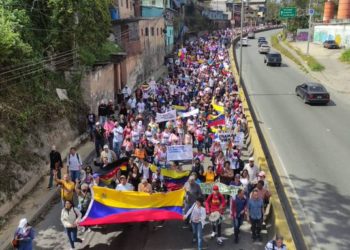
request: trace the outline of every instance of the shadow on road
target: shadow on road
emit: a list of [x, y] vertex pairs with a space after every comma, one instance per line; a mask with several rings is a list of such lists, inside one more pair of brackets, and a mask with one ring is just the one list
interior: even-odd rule
[[[303, 206], [309, 208], [305, 212], [309, 223], [302, 222], [302, 227], [310, 227], [311, 231], [316, 235], [318, 244], [322, 247], [322, 245], [332, 245], [332, 249], [350, 249], [350, 239], [349, 235], [350, 225], [350, 196], [345, 196], [340, 194], [336, 187], [328, 183], [313, 179], [304, 179], [290, 174], [290, 178], [295, 185], [296, 191], [300, 198]], [[331, 248], [320, 248], [323, 249], [329, 249]]]

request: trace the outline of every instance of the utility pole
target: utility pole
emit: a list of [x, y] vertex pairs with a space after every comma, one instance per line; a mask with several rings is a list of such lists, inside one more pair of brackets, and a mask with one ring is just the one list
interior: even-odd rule
[[311, 7], [312, 3], [312, 0], [309, 0], [309, 7], [308, 11], [309, 17], [309, 24], [308, 33], [307, 48], [306, 54], [309, 55], [309, 49], [311, 37], [311, 33], [312, 21], [312, 14], [310, 12]]
[[243, 77], [242, 76], [243, 71], [242, 70], [242, 65], [243, 56], [242, 52], [243, 45], [242, 47], [243, 31], [244, 15], [244, 0], [241, 0], [241, 23], [240, 44], [240, 56], [239, 73], [239, 85], [241, 85]]

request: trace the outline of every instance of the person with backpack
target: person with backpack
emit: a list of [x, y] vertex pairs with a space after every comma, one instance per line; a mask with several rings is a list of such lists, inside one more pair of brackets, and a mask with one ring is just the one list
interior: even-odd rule
[[80, 156], [76, 151], [76, 149], [75, 147], [71, 147], [70, 149], [70, 153], [68, 154], [67, 161], [67, 169], [69, 170], [70, 176], [72, 181], [75, 182], [76, 179], [80, 179], [80, 173], [82, 165], [82, 162]]
[[77, 237], [78, 229], [78, 223], [80, 222], [81, 218], [81, 212], [76, 208], [74, 206], [73, 202], [69, 200], [67, 200], [66, 202], [65, 200], [65, 205], [61, 212], [61, 221], [63, 225], [68, 236], [69, 242], [71, 247], [70, 250], [75, 249], [75, 243], [77, 242], [82, 243], [84, 239], [80, 239]]
[[[211, 221], [213, 226], [212, 230], [211, 238], [217, 237], [217, 242], [220, 246], [223, 243], [221, 235], [221, 228], [222, 216], [225, 210], [226, 200], [224, 196], [219, 192], [219, 187], [216, 185], [214, 185], [212, 194], [209, 195], [206, 201], [206, 211], [209, 216], [220, 213], [219, 214], [219, 219], [218, 217], [216, 221]], [[214, 217], [216, 216], [211, 216]]]
[[275, 240], [271, 240], [266, 244], [265, 249], [266, 250], [287, 250], [287, 248], [285, 244], [283, 242], [283, 237], [279, 235], [277, 235]]

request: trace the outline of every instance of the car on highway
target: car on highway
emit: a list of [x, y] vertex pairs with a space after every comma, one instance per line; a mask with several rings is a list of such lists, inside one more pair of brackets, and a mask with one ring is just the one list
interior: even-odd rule
[[323, 42], [323, 47], [329, 49], [338, 49], [340, 48], [337, 43], [333, 40], [325, 40], [327, 41]]
[[255, 39], [255, 33], [252, 31], [250, 31], [247, 36], [249, 40], [250, 39]]
[[280, 53], [276, 52], [270, 52], [266, 54], [264, 60], [264, 64], [265, 62], [266, 66], [273, 65], [281, 66], [282, 62], [282, 58]]
[[259, 47], [264, 44], [268, 44], [269, 43], [265, 40], [261, 40], [263, 41], [258, 42], [258, 47]]
[[328, 104], [330, 100], [330, 95], [329, 93], [323, 85], [319, 83], [308, 82], [300, 84], [296, 87], [295, 91], [296, 95], [302, 98], [305, 104], [306, 103], [311, 103]]
[[258, 43], [262, 41], [266, 41], [266, 38], [264, 37], [259, 37], [258, 39]]
[[242, 46], [248, 46], [248, 38], [244, 37], [243, 39], [242, 37]]
[[265, 54], [270, 52], [270, 46], [267, 44], [263, 44], [258, 48], [258, 52], [261, 54]]

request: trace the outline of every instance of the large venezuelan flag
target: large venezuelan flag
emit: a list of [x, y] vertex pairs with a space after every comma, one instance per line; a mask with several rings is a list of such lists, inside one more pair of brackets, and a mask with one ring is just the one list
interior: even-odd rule
[[150, 194], [141, 192], [127, 191], [119, 191], [102, 187], [94, 186], [92, 190], [93, 192], [93, 199], [85, 216], [80, 224], [82, 226], [86, 226], [112, 224], [135, 222], [155, 221], [166, 220], [182, 220], [183, 217], [182, 212], [183, 201], [185, 193], [184, 189], [166, 193], [158, 193]]

